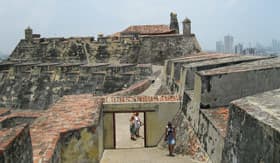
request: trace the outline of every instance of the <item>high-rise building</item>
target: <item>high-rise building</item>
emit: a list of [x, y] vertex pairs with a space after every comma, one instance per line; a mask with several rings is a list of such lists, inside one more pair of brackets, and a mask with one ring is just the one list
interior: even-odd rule
[[255, 55], [256, 53], [256, 49], [254, 48], [247, 48], [243, 50], [243, 54], [248, 55]]
[[216, 44], [216, 52], [219, 53], [224, 53], [224, 45], [223, 41], [217, 41]]
[[233, 53], [234, 52], [233, 48], [234, 40], [233, 36], [228, 35], [224, 37], [224, 49], [225, 53]]
[[239, 43], [239, 45], [238, 43], [235, 47], [235, 54], [242, 54], [243, 50], [243, 45]]
[[280, 41], [278, 40], [274, 40], [276, 39], [272, 40], [272, 49], [275, 50], [280, 50]]

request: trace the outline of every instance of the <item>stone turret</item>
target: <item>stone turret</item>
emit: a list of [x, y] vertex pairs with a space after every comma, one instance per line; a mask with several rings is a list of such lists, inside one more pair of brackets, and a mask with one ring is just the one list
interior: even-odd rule
[[32, 39], [33, 32], [31, 28], [29, 27], [28, 26], [25, 30], [25, 39], [29, 41], [33, 40]]
[[179, 27], [178, 23], [177, 14], [173, 12], [171, 12], [170, 17], [170, 28], [171, 30], [175, 30], [177, 35], [178, 33], [179, 35]]
[[187, 36], [191, 36], [191, 20], [187, 18], [186, 17], [182, 23], [183, 23], [183, 35]]

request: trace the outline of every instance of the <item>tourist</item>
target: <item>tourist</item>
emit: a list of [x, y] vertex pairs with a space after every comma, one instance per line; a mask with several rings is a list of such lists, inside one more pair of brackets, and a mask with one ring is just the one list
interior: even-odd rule
[[168, 125], [166, 126], [165, 137], [165, 141], [167, 141], [169, 150], [169, 156], [174, 156], [173, 152], [175, 144], [176, 134], [175, 128], [173, 127], [171, 122], [168, 122]]
[[130, 134], [131, 140], [136, 140], [136, 132], [135, 119], [134, 114], [132, 117], [131, 115], [130, 122]]
[[136, 137], [140, 137], [139, 131], [142, 124], [142, 121], [140, 119], [139, 114], [137, 111], [134, 116], [135, 120], [136, 133]]

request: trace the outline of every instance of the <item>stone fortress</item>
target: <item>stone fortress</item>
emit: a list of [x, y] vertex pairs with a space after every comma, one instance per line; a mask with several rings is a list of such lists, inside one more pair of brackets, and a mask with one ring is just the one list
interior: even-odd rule
[[28, 27], [25, 31], [25, 38], [20, 41], [10, 56], [8, 60], [0, 64], [0, 89], [0, 104], [6, 107], [19, 108], [44, 109], [64, 95], [87, 93], [101, 94], [106, 93], [112, 93], [132, 84], [133, 82], [144, 79], [151, 74], [151, 63], [156, 64], [164, 63], [164, 59], [195, 53], [200, 51], [200, 47], [195, 37], [191, 32], [191, 23], [189, 19], [184, 20], [183, 25], [183, 34], [179, 34], [179, 27], [176, 14], [171, 13], [170, 25], [141, 25], [131, 26], [121, 32], [105, 37], [101, 33], [95, 41], [94, 37], [56, 38], [41, 38], [39, 34], [33, 34], [32, 29]]
[[[131, 26], [124, 30], [108, 36], [99, 35], [96, 41], [94, 37], [72, 38], [43, 38], [38, 34], [33, 34], [31, 27], [25, 30], [25, 39], [21, 40], [7, 60], [0, 63], [0, 132], [0, 162], [33, 162], [37, 163], [58, 162], [107, 162], [101, 159], [107, 154], [103, 151], [116, 148], [115, 131], [115, 114], [122, 112], [133, 112], [138, 111], [144, 113], [145, 134], [144, 147], [150, 147], [165, 146], [162, 141], [165, 124], [172, 119], [177, 131], [177, 142], [175, 153], [196, 156], [201, 151], [204, 158], [197, 158], [201, 162], [226, 163], [280, 163], [280, 107], [279, 103], [280, 95], [280, 58], [270, 57], [242, 56], [230, 54], [209, 54], [202, 52], [194, 34], [191, 33], [191, 21], [186, 18], [183, 22], [183, 33], [180, 32], [176, 13], [170, 13], [170, 25], [141, 25]], [[157, 87], [152, 94], [150, 90]]]

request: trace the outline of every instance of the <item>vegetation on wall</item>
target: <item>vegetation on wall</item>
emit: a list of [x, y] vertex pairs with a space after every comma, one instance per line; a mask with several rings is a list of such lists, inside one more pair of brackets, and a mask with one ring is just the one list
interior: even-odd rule
[[82, 130], [80, 134], [80, 138], [75, 137], [71, 138], [68, 144], [64, 147], [62, 147], [62, 151], [61, 156], [62, 162], [69, 163], [93, 163], [98, 162], [98, 145], [96, 139], [97, 141], [97, 135], [90, 132], [85, 129], [83, 130]]

